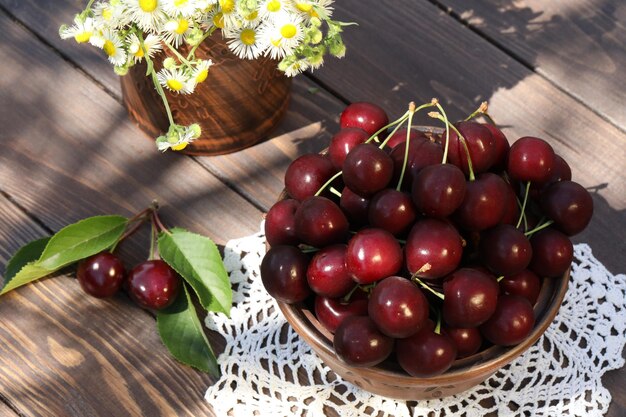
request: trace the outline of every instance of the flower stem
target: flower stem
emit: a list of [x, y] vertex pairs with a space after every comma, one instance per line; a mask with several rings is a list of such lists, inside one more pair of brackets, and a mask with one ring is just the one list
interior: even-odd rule
[[179, 60], [181, 64], [184, 64], [189, 66], [191, 65], [189, 61], [184, 57], [171, 45], [167, 42], [163, 42], [168, 48]]
[[519, 228], [525, 216], [525, 211], [527, 203], [528, 198], [529, 190], [531, 183], [529, 180], [526, 184], [524, 198], [522, 205], [521, 210], [520, 216], [516, 225], [516, 228]]
[[163, 102], [168, 118], [170, 125], [175, 125], [169, 104], [167, 98], [163, 89], [158, 79], [151, 60], [147, 55], [145, 48], [142, 43], [142, 47], [144, 50], [144, 55], [147, 61], [149, 61], [148, 67], [150, 68], [150, 74], [156, 89]]
[[187, 58], [187, 61], [190, 61], [191, 59], [195, 59], [195, 52], [200, 45], [210, 36], [212, 35], [216, 28], [214, 25], [207, 33], [206, 32], [198, 44], [192, 47], [192, 48], [188, 54]]

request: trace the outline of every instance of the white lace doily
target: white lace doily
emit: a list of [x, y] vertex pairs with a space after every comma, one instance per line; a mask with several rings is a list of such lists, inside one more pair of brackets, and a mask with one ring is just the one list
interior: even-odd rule
[[590, 247], [584, 244], [576, 245], [570, 286], [564, 302], [555, 320], [538, 342], [515, 361], [475, 388], [455, 396], [427, 401], [406, 402], [389, 399], [366, 392], [344, 381], [327, 368], [310, 348], [290, 327], [273, 300], [263, 288], [258, 267], [266, 250], [264, 236], [260, 233], [246, 238], [230, 241], [225, 248], [225, 263], [234, 287], [234, 305], [229, 319], [221, 315], [210, 315], [205, 322], [208, 327], [221, 333], [226, 339], [225, 351], [217, 358], [223, 375], [206, 393], [206, 399], [214, 409], [217, 416], [324, 416], [331, 410], [341, 417], [364, 416], [396, 417], [444, 415], [448, 417], [465, 416], [482, 416], [492, 411], [501, 416], [602, 416], [607, 412], [611, 399], [609, 391], [601, 385], [601, 377], [607, 371], [624, 366], [622, 352], [626, 339], [626, 275], [612, 275], [593, 256]]

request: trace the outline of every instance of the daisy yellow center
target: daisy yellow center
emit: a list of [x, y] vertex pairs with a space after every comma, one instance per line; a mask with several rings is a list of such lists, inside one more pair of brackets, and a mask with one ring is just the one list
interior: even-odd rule
[[280, 28], [280, 33], [282, 37], [288, 39], [292, 38], [296, 35], [297, 31], [296, 25], [289, 23], [287, 24], [286, 24]]
[[189, 27], [189, 23], [187, 19], [179, 19], [178, 21], [178, 25], [175, 31], [177, 34], [181, 35], [185, 33]]
[[106, 40], [103, 46], [103, 49], [105, 53], [109, 56], [114, 56], [116, 52], [116, 48], [112, 41], [108, 40]]
[[249, 46], [254, 44], [256, 40], [256, 35], [254, 30], [252, 29], [243, 29], [240, 35], [240, 39], [244, 44]]
[[278, 12], [281, 8], [281, 2], [278, 0], [272, 0], [268, 2], [266, 7], [269, 12]]
[[255, 20], [258, 16], [258, 12], [256, 11], [253, 12], [246, 16], [245, 17], [246, 20], [251, 21]]
[[231, 13], [233, 12], [235, 8], [235, 4], [234, 0], [219, 0], [219, 4], [221, 8], [223, 13]]
[[312, 4], [304, 3], [296, 3], [296, 8], [301, 11], [309, 14], [312, 9]]
[[180, 91], [183, 87], [183, 83], [180, 81], [176, 79], [168, 79], [166, 83], [169, 88], [174, 91]]
[[204, 69], [200, 71], [199, 71], [195, 78], [196, 83], [198, 83], [198, 84], [203, 82], [207, 79], [208, 75], [208, 69]]
[[142, 11], [149, 13], [155, 11], [158, 5], [158, 0], [139, 0], [139, 7], [140, 7]]
[[134, 56], [140, 58], [144, 57], [144, 53], [143, 49], [140, 44], [137, 50], [134, 54]]
[[110, 21], [113, 16], [113, 14], [112, 10], [107, 8], [102, 11], [102, 15], [103, 19], [108, 21], [109, 19]]
[[89, 41], [92, 35], [92, 32], [88, 32], [84, 31], [86, 32], [81, 32], [76, 34], [74, 37], [77, 43], [84, 43]]
[[189, 142], [184, 142], [179, 144], [178, 144], [171, 147], [172, 150], [177, 151], [182, 150], [187, 147], [188, 143]]
[[174, 0], [174, 6], [179, 7], [183, 6], [188, 3], [188, 0]]
[[213, 22], [216, 27], [221, 29], [222, 28], [224, 27], [224, 20], [223, 15], [220, 11], [213, 16]]

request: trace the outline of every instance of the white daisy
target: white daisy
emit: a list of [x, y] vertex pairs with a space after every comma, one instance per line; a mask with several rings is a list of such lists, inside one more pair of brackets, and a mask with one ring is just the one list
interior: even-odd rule
[[333, 9], [331, 6], [333, 0], [293, 0], [294, 5], [295, 9], [299, 12], [304, 19], [308, 21], [310, 19], [314, 17], [323, 19], [328, 18], [332, 16]]
[[261, 44], [261, 38], [257, 27], [248, 27], [244, 26], [237, 30], [231, 31], [226, 34], [227, 42], [229, 47], [234, 54], [240, 58], [250, 59], [254, 59], [261, 55], [265, 49], [266, 45]]
[[124, 12], [124, 8], [119, 0], [118, 2], [100, 2], [95, 5], [93, 9], [95, 25], [95, 27], [103, 29], [108, 28], [119, 28], [129, 23], [128, 17]]
[[127, 53], [125, 49], [122, 41], [118, 35], [114, 32], [110, 30], [106, 30], [102, 32], [101, 36], [104, 41], [102, 48], [108, 57], [109, 62], [116, 66], [121, 66], [125, 64], [127, 60]]
[[190, 17], [195, 14], [198, 7], [197, 0], [163, 0], [163, 8], [165, 12], [171, 16], [176, 16], [181, 15], [185, 17]]
[[157, 149], [163, 152], [169, 149], [176, 151], [179, 151], [185, 149], [189, 143], [200, 137], [201, 133], [201, 127], [197, 124], [193, 124], [189, 126], [183, 126], [177, 125], [171, 126], [167, 134], [156, 139]]
[[132, 21], [136, 23], [142, 30], [149, 32], [156, 32], [158, 28], [163, 21], [165, 17], [163, 10], [163, 7], [160, 0], [123, 0], [123, 2], [126, 7]]
[[94, 33], [94, 22], [92, 18], [81, 18], [80, 15], [76, 15], [74, 19], [74, 25], [72, 26], [63, 25], [59, 30], [59, 34], [62, 39], [74, 38], [77, 43], [84, 43], [88, 42]]
[[135, 33], [131, 33], [127, 38], [126, 41], [128, 48], [128, 53], [135, 62], [141, 61], [147, 52], [148, 57], [151, 58], [162, 49], [161, 40], [157, 35], [149, 34], [143, 41], [143, 47], [140, 39]]
[[214, 65], [213, 64], [212, 60], [201, 60], [195, 67], [191, 73], [191, 77], [190, 78], [195, 84], [199, 84], [205, 81], [208, 76], [210, 66]]
[[185, 36], [189, 34], [193, 28], [193, 21], [190, 19], [182, 16], [175, 19], [171, 19], [166, 22], [163, 26], [165, 35], [164, 34], [164, 38], [166, 42], [172, 45], [176, 48], [184, 41]]
[[217, 15], [221, 14], [220, 18], [221, 22], [221, 28], [214, 18], [213, 21], [216, 27], [227, 30], [231, 30], [239, 26], [239, 18], [237, 13], [236, 2], [235, 0], [218, 0], [219, 10], [217, 13]]
[[264, 0], [260, 5], [259, 10], [259, 14], [262, 20], [267, 21], [273, 21], [284, 17], [284, 16], [294, 12], [293, 4], [288, 0]]
[[195, 83], [191, 83], [189, 77], [180, 69], [175, 68], [171, 69], [163, 69], [157, 73], [157, 79], [162, 86], [173, 92], [185, 94], [189, 94], [192, 93], [195, 87]]
[[296, 48], [303, 37], [302, 19], [294, 15], [283, 17], [275, 22], [264, 27], [261, 35], [263, 42], [268, 45], [264, 55], [268, 55], [273, 59], [278, 59], [283, 57], [292, 53], [294, 48]]

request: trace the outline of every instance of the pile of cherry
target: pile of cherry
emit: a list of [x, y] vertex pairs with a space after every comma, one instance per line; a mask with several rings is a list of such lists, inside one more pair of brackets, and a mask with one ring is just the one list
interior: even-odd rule
[[533, 309], [544, 279], [563, 279], [573, 259], [573, 247], [569, 237], [582, 231], [591, 219], [594, 204], [587, 190], [571, 179], [571, 169], [546, 141], [535, 137], [522, 137], [511, 145], [496, 125], [474, 121], [480, 110], [465, 121], [449, 124], [436, 100], [422, 107], [438, 107], [440, 111], [428, 114], [445, 122], [448, 129], [442, 134], [426, 133], [411, 128], [414, 104], [404, 116], [390, 124], [384, 110], [371, 103], [352, 103], [341, 113], [340, 130], [331, 140], [327, 154], [305, 154], [292, 162], [284, 175], [287, 197], [276, 203], [266, 215], [265, 232], [270, 247], [261, 264], [262, 282], [270, 295], [285, 303], [309, 302], [319, 322], [334, 334], [334, 350], [343, 361], [352, 366], [374, 366], [394, 354], [399, 365], [411, 376], [428, 377], [444, 373], [457, 358], [467, 357], [492, 344], [510, 346], [522, 342], [535, 326]]

